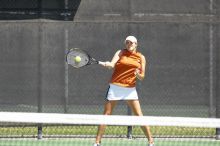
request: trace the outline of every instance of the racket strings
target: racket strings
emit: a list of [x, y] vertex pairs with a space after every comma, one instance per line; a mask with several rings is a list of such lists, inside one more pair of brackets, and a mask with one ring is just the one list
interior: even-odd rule
[[[89, 56], [83, 52], [79, 50], [75, 49], [74, 50], [70, 50], [70, 51], [67, 55], [67, 63], [73, 66], [74, 67], [78, 68], [86, 65], [89, 61]], [[82, 59], [81, 60], [77, 62], [76, 59], [77, 55], [78, 56]]]

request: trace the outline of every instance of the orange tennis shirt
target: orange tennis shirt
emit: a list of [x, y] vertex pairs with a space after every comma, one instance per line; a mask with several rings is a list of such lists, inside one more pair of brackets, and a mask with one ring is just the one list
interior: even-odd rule
[[125, 87], [135, 87], [136, 83], [136, 79], [135, 72], [136, 69], [140, 69], [141, 67], [141, 53], [137, 52], [129, 52], [129, 51], [125, 49], [121, 52], [119, 60], [116, 62], [114, 70], [112, 77], [110, 81], [111, 84], [113, 84]]

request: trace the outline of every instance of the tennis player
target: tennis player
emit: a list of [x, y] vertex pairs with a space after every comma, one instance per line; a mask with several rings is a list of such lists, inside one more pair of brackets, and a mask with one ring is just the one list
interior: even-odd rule
[[[106, 102], [104, 108], [104, 115], [111, 115], [114, 108], [117, 102], [117, 101], [122, 100], [126, 101], [126, 102], [136, 116], [143, 116], [143, 115], [138, 98], [137, 92], [136, 89], [136, 78], [140, 80], [143, 80], [145, 76], [145, 70], [146, 62], [145, 58], [141, 53], [137, 51], [137, 39], [133, 36], [128, 36], [125, 40], [125, 49], [119, 50], [116, 52], [111, 61], [111, 62], [107, 61], [102, 65], [110, 69], [114, 69], [107, 93], [106, 98]], [[98, 128], [96, 139], [94, 146], [101, 146], [101, 139], [104, 133], [104, 132], [106, 125], [100, 125]], [[141, 127], [148, 140], [148, 146], [153, 146], [154, 144], [153, 138], [152, 138], [149, 126], [143, 126]]]

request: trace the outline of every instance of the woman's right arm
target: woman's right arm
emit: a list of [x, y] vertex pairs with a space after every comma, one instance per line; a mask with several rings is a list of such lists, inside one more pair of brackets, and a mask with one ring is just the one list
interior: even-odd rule
[[120, 56], [121, 50], [118, 50], [113, 57], [110, 63], [110, 61], [103, 62], [105, 63], [101, 65], [104, 65], [102, 66], [109, 68], [110, 69], [114, 68], [117, 61], [119, 60]]

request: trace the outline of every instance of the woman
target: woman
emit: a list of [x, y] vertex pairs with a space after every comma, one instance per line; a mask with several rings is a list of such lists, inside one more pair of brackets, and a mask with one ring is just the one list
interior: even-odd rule
[[[114, 73], [113, 71], [112, 77], [110, 81], [110, 85], [107, 94], [106, 101], [104, 109], [104, 115], [111, 115], [114, 108], [118, 100], [125, 100], [128, 105], [132, 110], [135, 115], [139, 116], [143, 116], [142, 112], [138, 98], [137, 92], [135, 87], [136, 83], [136, 78], [140, 79], [138, 80], [143, 80], [145, 76], [145, 68], [146, 62], [145, 58], [141, 53], [137, 51], [137, 39], [133, 36], [128, 36], [125, 40], [125, 49], [121, 50], [118, 50], [115, 54], [111, 62], [108, 61], [103, 64], [102, 65], [108, 68], [114, 68]], [[101, 146], [101, 139], [104, 133], [104, 132], [106, 125], [100, 125], [97, 132], [96, 141], [94, 145], [95, 146]], [[153, 146], [153, 139], [151, 135], [150, 128], [147, 126], [143, 126], [141, 127], [148, 140], [149, 144], [149, 146]]]

